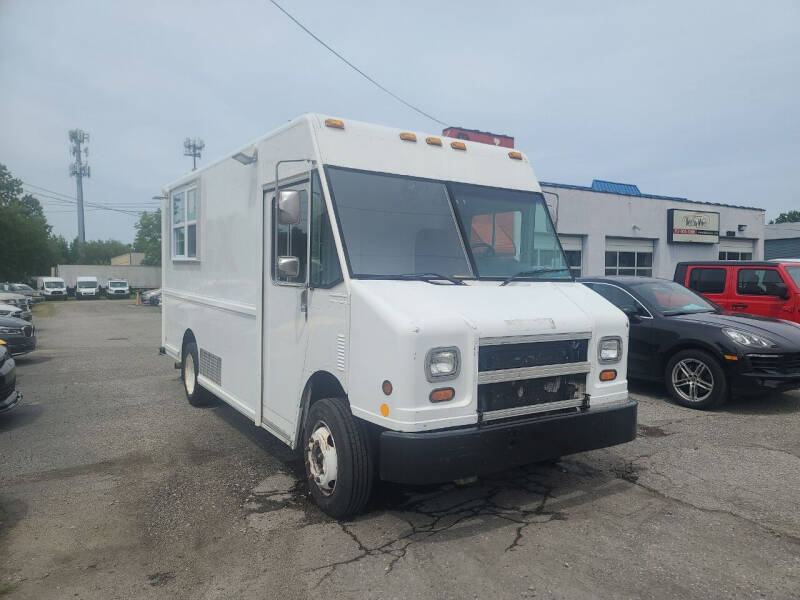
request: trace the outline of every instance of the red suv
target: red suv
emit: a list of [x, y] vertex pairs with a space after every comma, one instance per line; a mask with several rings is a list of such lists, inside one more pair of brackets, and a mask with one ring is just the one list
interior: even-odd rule
[[727, 311], [746, 313], [793, 321], [800, 323], [800, 260], [778, 260], [764, 262], [742, 261], [683, 262], [677, 264], [674, 276], [675, 281], [701, 294]]

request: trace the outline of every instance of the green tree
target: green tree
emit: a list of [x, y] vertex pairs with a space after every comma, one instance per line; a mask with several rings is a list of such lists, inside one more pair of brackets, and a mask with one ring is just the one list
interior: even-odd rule
[[131, 251], [131, 246], [120, 241], [111, 239], [107, 240], [94, 240], [81, 243], [76, 239], [71, 243], [69, 256], [72, 260], [72, 264], [95, 265], [109, 265], [111, 258]]
[[135, 226], [137, 232], [134, 242], [134, 251], [139, 252], [144, 252], [145, 256], [142, 262], [143, 265], [148, 265], [161, 266], [161, 210], [157, 209], [152, 212], [143, 212]]
[[14, 178], [5, 165], [0, 165], [0, 281], [25, 281], [37, 275], [46, 275], [50, 273], [50, 267], [53, 263], [53, 246], [51, 242], [51, 227], [48, 223], [38, 200], [31, 195], [23, 192], [21, 180]]
[[795, 223], [800, 222], [800, 211], [796, 210], [793, 210], [780, 214], [777, 218], [770, 221], [770, 224], [789, 223]]

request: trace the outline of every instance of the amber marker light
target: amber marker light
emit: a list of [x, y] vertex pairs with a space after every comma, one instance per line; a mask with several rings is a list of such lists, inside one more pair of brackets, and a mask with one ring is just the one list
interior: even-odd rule
[[457, 141], [455, 141], [451, 143], [451, 148], [464, 151], [467, 149], [465, 143]]
[[324, 121], [326, 126], [331, 128], [344, 129], [345, 127], [343, 121], [338, 119], [329, 118]]
[[437, 137], [429, 136], [430, 137], [426, 137], [426, 143], [429, 145], [438, 146], [442, 147], [442, 141], [441, 139]]
[[403, 132], [399, 134], [399, 136], [401, 140], [413, 142], [417, 142], [417, 138], [415, 134], [413, 133], [407, 132]]
[[393, 388], [393, 387], [392, 383], [388, 380], [384, 380], [382, 384], [382, 390], [384, 394], [388, 396], [392, 394]]
[[520, 152], [516, 151], [509, 151], [508, 156], [512, 159], [518, 160], [522, 160], [522, 155]]
[[615, 379], [617, 375], [617, 371], [612, 369], [610, 369], [601, 371], [600, 376], [600, 381], [611, 381]]
[[724, 354], [723, 356], [726, 360], [733, 361], [738, 361], [738, 356], [736, 355]]
[[381, 405], [380, 410], [382, 416], [384, 417], [388, 417], [389, 413], [389, 408], [388, 404], [385, 403]]
[[430, 401], [434, 403], [443, 402], [448, 401], [454, 398], [454, 388], [440, 388], [432, 391], [429, 397]]

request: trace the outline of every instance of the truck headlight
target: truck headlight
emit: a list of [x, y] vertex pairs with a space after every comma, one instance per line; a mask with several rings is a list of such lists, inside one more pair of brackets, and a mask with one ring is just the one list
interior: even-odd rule
[[598, 359], [600, 363], [606, 364], [619, 362], [621, 360], [622, 352], [622, 340], [618, 337], [605, 337], [600, 340], [598, 347]]
[[425, 364], [426, 378], [431, 382], [453, 379], [457, 377], [460, 369], [460, 354], [458, 348], [454, 347], [432, 348], [426, 355]]
[[761, 348], [775, 347], [776, 344], [767, 338], [756, 335], [745, 331], [728, 328], [724, 328], [722, 331], [727, 337], [736, 343], [743, 346]]

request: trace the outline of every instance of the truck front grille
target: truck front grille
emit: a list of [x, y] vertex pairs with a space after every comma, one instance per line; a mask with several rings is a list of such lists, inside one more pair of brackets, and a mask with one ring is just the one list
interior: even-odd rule
[[517, 417], [531, 414], [578, 410], [587, 406], [586, 377], [592, 365], [587, 361], [590, 332], [576, 334], [547, 334], [539, 336], [482, 339], [479, 346], [478, 375], [478, 413], [480, 422]]

